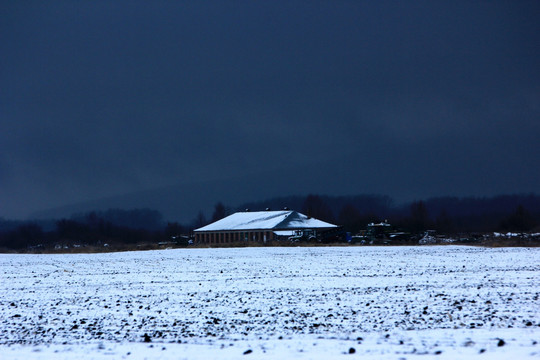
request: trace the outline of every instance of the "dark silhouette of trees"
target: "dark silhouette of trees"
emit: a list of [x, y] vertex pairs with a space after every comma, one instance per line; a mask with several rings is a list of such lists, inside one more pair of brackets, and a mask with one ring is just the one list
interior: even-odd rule
[[227, 215], [226, 209], [223, 203], [221, 202], [217, 202], [219, 203], [216, 203], [214, 208], [214, 212], [212, 216], [212, 222], [214, 222], [222, 219], [226, 217]]
[[[249, 208], [254, 211], [263, 210], [267, 207], [278, 210], [286, 206], [293, 210], [299, 210], [309, 216], [343, 226], [344, 231], [355, 233], [366, 228], [369, 223], [387, 220], [397, 231], [420, 233], [428, 229], [434, 229], [443, 234], [503, 231], [508, 232], [540, 232], [540, 196], [532, 194], [522, 195], [507, 195], [488, 198], [467, 198], [447, 197], [433, 198], [397, 206], [393, 206], [390, 198], [376, 195], [342, 196], [323, 196], [312, 194], [306, 196], [293, 196], [272, 199], [241, 206], [240, 211]], [[118, 209], [111, 209], [106, 211], [96, 211], [75, 215], [69, 219], [30, 221], [17, 221], [0, 218], [0, 248], [4, 251], [24, 251], [37, 248], [70, 245], [131, 244], [167, 242], [173, 237], [180, 236], [184, 239], [186, 234], [194, 228], [199, 228], [209, 223], [201, 211], [187, 228], [176, 222], [163, 222], [161, 212], [147, 209], [124, 210]], [[229, 210], [219, 201], [215, 207], [212, 220], [216, 221], [226, 216]], [[430, 214], [438, 214], [434, 219], [430, 218]], [[333, 215], [338, 214], [337, 220]]]
[[14, 230], [10, 232], [1, 234], [0, 237], [0, 247], [15, 249], [20, 249], [37, 246], [44, 243], [46, 237], [40, 226], [34, 223], [30, 222], [31, 223], [26, 223], [19, 226]]
[[303, 206], [302, 211], [305, 215], [321, 220], [332, 223], [335, 222], [335, 218], [330, 208], [323, 200], [320, 196], [311, 194], [306, 197]]
[[365, 228], [365, 224], [363, 224], [363, 217], [355, 206], [349, 203], [349, 204], [344, 205], [339, 214], [337, 220], [337, 222], [350, 232], [356, 233], [361, 229]]
[[69, 219], [62, 219], [57, 222], [56, 238], [60, 243], [67, 244], [71, 244], [75, 243], [89, 245], [99, 245], [107, 242], [117, 242], [127, 244], [133, 244], [141, 242], [148, 242], [159, 241], [163, 235], [161, 232], [155, 232], [139, 228], [132, 228], [114, 225], [110, 222], [101, 219], [91, 223], [84, 223]]
[[86, 224], [92, 227], [96, 226], [100, 223], [109, 223], [116, 226], [137, 229], [143, 229], [151, 231], [161, 230], [165, 224], [164, 224], [162, 215], [159, 211], [150, 209], [142, 208], [144, 209], [134, 209], [130, 210], [116, 209], [111, 209], [104, 211], [94, 211], [82, 214], [77, 214], [71, 217], [71, 220]]
[[[518, 206], [522, 205], [529, 215], [533, 224], [540, 225], [540, 196], [532, 194], [520, 195], [504, 195], [487, 198], [463, 197], [443, 197], [431, 198], [421, 202], [417, 201], [395, 206], [389, 197], [378, 195], [334, 196], [311, 195], [307, 196], [298, 196], [280, 197], [257, 202], [246, 203], [238, 207], [239, 212], [247, 208], [254, 211], [263, 210], [267, 207], [278, 210], [286, 206], [291, 209], [298, 209], [305, 214], [324, 219], [325, 215], [316, 212], [313, 204], [322, 201], [332, 213], [338, 215], [333, 223], [344, 226], [345, 231], [355, 232], [359, 229], [364, 229], [369, 222], [379, 222], [386, 219], [397, 228], [408, 231], [421, 232], [428, 229], [435, 229], [440, 233], [485, 232], [501, 230], [503, 226], [508, 229], [508, 218]], [[359, 226], [345, 216], [351, 212], [353, 206], [360, 215]], [[414, 217], [412, 207], [416, 208]], [[436, 217], [431, 219], [430, 214]], [[347, 205], [345, 212], [341, 213]]]
[[57, 228], [56, 232], [59, 240], [64, 241], [85, 241], [89, 240], [91, 241], [95, 241], [98, 239], [93, 239], [91, 229], [89, 226], [74, 220], [62, 219], [57, 222]]
[[196, 217], [193, 221], [191, 228], [193, 229], [197, 229], [202, 227], [208, 224], [208, 222], [203, 212], [201, 211], [199, 211]]
[[429, 223], [429, 216], [428, 211], [424, 202], [422, 201], [416, 201], [411, 204], [410, 209], [411, 215], [410, 222], [408, 226], [411, 232], [415, 233], [419, 233], [423, 231], [427, 230]]
[[525, 232], [533, 229], [537, 224], [537, 223], [527, 210], [520, 204], [516, 209], [515, 212], [501, 222], [501, 229], [505, 231]]
[[177, 222], [168, 222], [166, 227], [165, 228], [164, 233], [165, 237], [170, 239], [171, 238], [179, 236], [183, 234], [184, 234], [185, 230], [183, 226]]
[[438, 233], [445, 234], [450, 234], [454, 232], [454, 226], [452, 220], [446, 211], [446, 210], [443, 209], [437, 217], [435, 221], [435, 229]]

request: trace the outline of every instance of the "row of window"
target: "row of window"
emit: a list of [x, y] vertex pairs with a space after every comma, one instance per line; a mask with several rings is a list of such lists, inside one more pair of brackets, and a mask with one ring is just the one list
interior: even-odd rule
[[227, 243], [247, 241], [261, 241], [265, 242], [273, 238], [273, 232], [269, 231], [264, 231], [260, 232], [240, 232], [206, 233], [196, 233], [196, 240], [198, 243], [209, 244], [214, 244]]

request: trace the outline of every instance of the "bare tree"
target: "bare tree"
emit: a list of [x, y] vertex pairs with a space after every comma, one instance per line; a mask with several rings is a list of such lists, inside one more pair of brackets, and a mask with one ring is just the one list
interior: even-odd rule
[[215, 206], [214, 211], [212, 218], [212, 222], [218, 221], [226, 216], [226, 209], [223, 203], [222, 202], [218, 202]]

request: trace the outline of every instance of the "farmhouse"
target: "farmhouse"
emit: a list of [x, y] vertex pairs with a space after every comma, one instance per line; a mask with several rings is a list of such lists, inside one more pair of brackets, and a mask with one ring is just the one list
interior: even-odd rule
[[199, 244], [220, 244], [244, 242], [261, 242], [292, 237], [296, 236], [300, 237], [309, 235], [311, 237], [315, 238], [322, 232], [332, 230], [337, 230], [337, 226], [305, 215], [295, 211], [289, 210], [284, 210], [280, 211], [274, 211], [238, 212], [201, 228], [194, 230], [195, 236], [195, 242]]

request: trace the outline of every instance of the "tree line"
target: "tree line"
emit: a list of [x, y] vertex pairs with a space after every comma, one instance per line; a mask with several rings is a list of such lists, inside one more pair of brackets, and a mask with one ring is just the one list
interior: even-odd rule
[[540, 231], [540, 197], [534, 194], [516, 195], [504, 195], [492, 197], [439, 197], [397, 204], [389, 196], [373, 195], [341, 196], [331, 196], [312, 194], [305, 196], [295, 196], [278, 198], [243, 204], [238, 209], [248, 208], [254, 210], [262, 210], [268, 208], [276, 210], [282, 209], [284, 204], [292, 209], [297, 209], [307, 215], [325, 221], [343, 226], [345, 230], [354, 233], [364, 229], [368, 223], [377, 223], [387, 220], [395, 226], [411, 233], [418, 233], [429, 229], [444, 234], [453, 234], [469, 232], [492, 232], [496, 231], [513, 232], [521, 232]]
[[159, 211], [147, 209], [124, 210], [120, 209], [111, 209], [106, 211], [94, 211], [83, 214], [76, 214], [68, 219], [60, 219], [51, 224], [51, 221], [12, 221], [0, 219], [0, 249], [17, 250], [32, 248], [68, 248], [73, 246], [96, 247], [117, 247], [121, 245], [132, 246], [136, 244], [155, 244], [165, 242], [170, 242], [173, 238], [177, 244], [182, 241], [181, 235], [187, 230], [177, 222], [164, 222], [162, 215]]
[[524, 195], [508, 195], [486, 198], [477, 198], [439, 197], [396, 205], [390, 197], [377, 195], [333, 196], [312, 194], [304, 196], [293, 196], [276, 198], [229, 207], [220, 202], [215, 205], [212, 214], [208, 218], [201, 210], [190, 224], [166, 221], [159, 211], [149, 209], [93, 211], [87, 213], [75, 214], [68, 219], [41, 221], [17, 221], [0, 219], [0, 249], [18, 250], [36, 247], [90, 246], [119, 245], [152, 244], [173, 242], [177, 245], [187, 245], [192, 230], [218, 220], [236, 211], [258, 211], [267, 209], [280, 210], [285, 207], [296, 210], [315, 218], [342, 226], [344, 231], [355, 233], [366, 228], [367, 224], [388, 221], [395, 227], [413, 234], [417, 234], [429, 229], [435, 230], [439, 233], [449, 235], [474, 232], [540, 232], [540, 196], [532, 194]]

